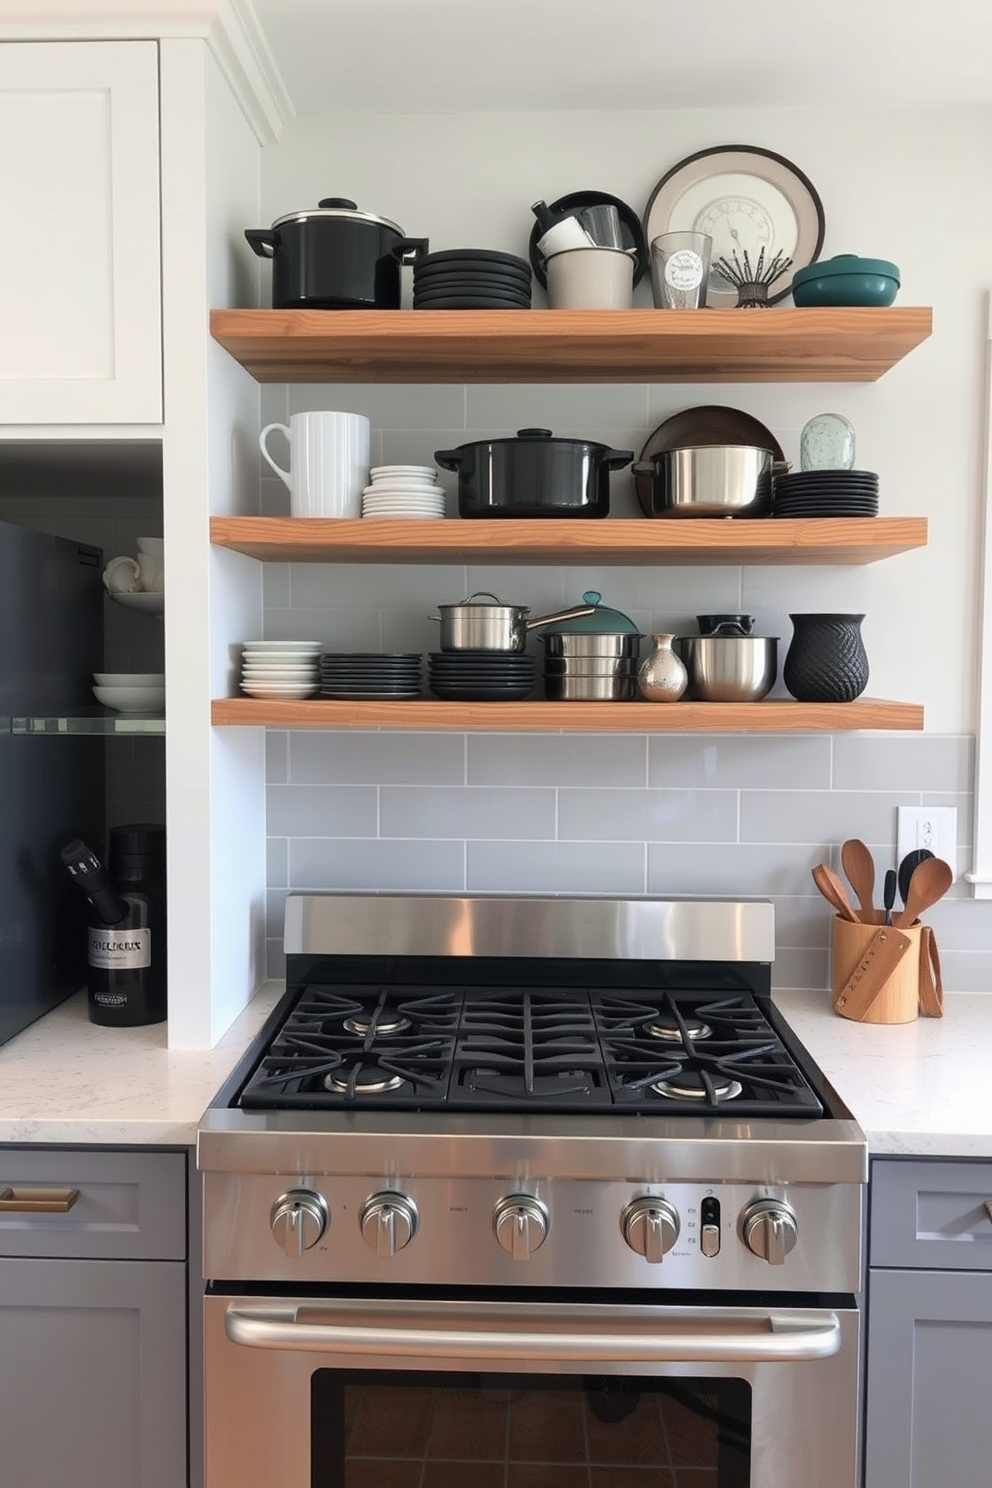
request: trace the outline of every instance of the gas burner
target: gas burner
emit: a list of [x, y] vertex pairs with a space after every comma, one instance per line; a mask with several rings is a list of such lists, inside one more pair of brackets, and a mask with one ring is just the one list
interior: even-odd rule
[[377, 1008], [373, 1013], [362, 1012], [354, 1014], [345, 1019], [342, 1026], [346, 1031], [364, 1038], [369, 1033], [378, 1036], [388, 1037], [405, 1031], [412, 1026], [411, 1020], [395, 1012], [384, 1012]]
[[743, 1087], [739, 1081], [716, 1073], [705, 1081], [700, 1073], [692, 1071], [681, 1071], [652, 1084], [651, 1089], [664, 1097], [677, 1100], [691, 1100], [724, 1102], [733, 1100], [742, 1094]]
[[397, 1090], [404, 1084], [403, 1078], [396, 1074], [391, 1074], [376, 1064], [357, 1064], [342, 1067], [327, 1074], [323, 1082], [326, 1089], [331, 1092], [352, 1095], [377, 1095]]
[[691, 1041], [703, 1040], [712, 1037], [712, 1029], [707, 1023], [690, 1015], [680, 1019], [674, 1015], [662, 1013], [644, 1025], [644, 1031], [653, 1038], [672, 1043], [681, 1043], [687, 1038]]

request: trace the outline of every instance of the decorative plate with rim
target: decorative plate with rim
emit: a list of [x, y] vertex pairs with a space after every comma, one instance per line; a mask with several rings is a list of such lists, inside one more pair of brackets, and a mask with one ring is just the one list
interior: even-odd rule
[[[707, 233], [713, 238], [712, 264], [724, 255], [732, 264], [735, 251], [742, 264], [745, 251], [752, 267], [763, 250], [766, 264], [777, 252], [790, 256], [793, 262], [769, 290], [768, 303], [777, 303], [790, 293], [793, 273], [815, 261], [824, 241], [824, 215], [821, 200], [809, 179], [788, 159], [758, 147], [727, 145], [698, 152], [680, 161], [654, 187], [643, 216], [646, 243], [666, 232], [687, 230]], [[735, 307], [738, 292], [716, 268], [711, 268], [706, 301], [708, 307]]]

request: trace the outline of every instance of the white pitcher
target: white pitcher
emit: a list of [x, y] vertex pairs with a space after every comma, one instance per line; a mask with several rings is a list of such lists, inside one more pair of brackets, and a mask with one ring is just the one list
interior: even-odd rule
[[[336, 411], [312, 411], [291, 414], [289, 425], [273, 422], [262, 429], [259, 442], [263, 457], [289, 489], [291, 516], [301, 518], [327, 517], [356, 518], [361, 516], [363, 488], [369, 483], [370, 455], [370, 420], [363, 415]], [[274, 459], [267, 446], [268, 435], [279, 429], [289, 441], [289, 468], [285, 469]]]

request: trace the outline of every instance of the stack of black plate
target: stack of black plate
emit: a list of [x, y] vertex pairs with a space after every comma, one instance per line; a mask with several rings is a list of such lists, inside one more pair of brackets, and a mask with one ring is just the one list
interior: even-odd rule
[[847, 517], [874, 517], [878, 515], [879, 501], [879, 478], [875, 472], [840, 469], [823, 469], [785, 474], [775, 478], [772, 516], [782, 518]]
[[523, 653], [460, 650], [429, 654], [429, 689], [439, 698], [465, 701], [525, 699], [534, 689], [536, 684], [536, 659]]
[[531, 305], [531, 269], [526, 260], [507, 253], [481, 249], [454, 249], [428, 254], [415, 262], [413, 278], [413, 308], [428, 310], [467, 309], [529, 309]]
[[377, 698], [415, 698], [421, 696], [421, 655], [417, 653], [323, 653], [320, 657], [320, 698], [372, 699]]

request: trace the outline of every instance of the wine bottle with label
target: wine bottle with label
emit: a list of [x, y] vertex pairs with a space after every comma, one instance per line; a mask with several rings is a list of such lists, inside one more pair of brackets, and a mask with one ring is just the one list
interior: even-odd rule
[[164, 827], [144, 824], [111, 828], [109, 874], [93, 851], [79, 838], [62, 848], [62, 858], [71, 876], [89, 900], [88, 945], [88, 997], [90, 1021], [107, 1026], [135, 1026], [160, 1022], [167, 1017], [167, 988]]

